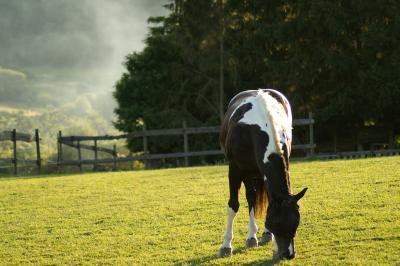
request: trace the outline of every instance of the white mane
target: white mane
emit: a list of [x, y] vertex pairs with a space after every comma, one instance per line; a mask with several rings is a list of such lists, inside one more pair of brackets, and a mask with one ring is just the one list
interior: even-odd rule
[[274, 149], [279, 155], [283, 155], [282, 145], [281, 140], [282, 130], [285, 128], [284, 121], [285, 120], [279, 119], [284, 115], [282, 107], [278, 101], [267, 93], [266, 93], [261, 90], [258, 91], [258, 96], [260, 96], [262, 105], [265, 109], [265, 113], [267, 116], [267, 121], [271, 122], [269, 123], [271, 130], [272, 135], [270, 136], [274, 145]]

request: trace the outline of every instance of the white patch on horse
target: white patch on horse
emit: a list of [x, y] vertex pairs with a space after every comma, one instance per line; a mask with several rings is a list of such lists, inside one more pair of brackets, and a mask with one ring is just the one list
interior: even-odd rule
[[228, 207], [227, 212], [227, 227], [224, 235], [224, 239], [223, 243], [221, 247], [230, 248], [232, 248], [233, 230], [234, 218], [235, 220], [236, 213], [232, 208]]
[[283, 132], [286, 131], [286, 127], [283, 126], [283, 121], [286, 115], [282, 106], [276, 99], [269, 95], [269, 93], [259, 90], [257, 95], [250, 97], [242, 103], [249, 102], [252, 104], [252, 108], [244, 114], [243, 118], [238, 122], [250, 125], [257, 125], [260, 129], [262, 131], [266, 132], [269, 137], [269, 140], [266, 151], [264, 155], [263, 162], [266, 163], [270, 154], [273, 153], [283, 154], [281, 141], [285, 139]]
[[248, 234], [247, 240], [253, 238], [257, 240], [257, 236], [258, 226], [257, 226], [254, 212], [254, 208], [253, 206], [249, 214]]
[[273, 252], [276, 253], [278, 252], [278, 245], [275, 238], [273, 234], [272, 235], [272, 240]]
[[292, 256], [294, 255], [294, 249], [292, 243], [293, 242], [291, 242], [288, 248], [289, 252], [289, 255]]
[[[257, 94], [257, 95], [247, 98], [241, 105], [248, 103], [252, 103], [252, 108], [245, 113], [244, 114], [243, 118], [237, 122], [249, 125], [255, 125], [259, 127], [261, 131], [266, 132], [268, 136], [272, 136], [271, 126], [269, 126], [270, 122], [267, 119], [263, 105], [262, 101], [264, 100]], [[267, 162], [269, 154], [275, 150], [275, 147], [273, 147], [273, 141], [269, 141], [263, 160], [264, 163]]]

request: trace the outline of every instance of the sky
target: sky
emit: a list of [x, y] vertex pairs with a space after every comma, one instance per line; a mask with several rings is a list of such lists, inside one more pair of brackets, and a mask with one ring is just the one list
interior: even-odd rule
[[76, 113], [93, 111], [98, 111], [110, 119], [116, 104], [112, 96], [115, 82], [119, 79], [124, 71], [123, 63], [127, 54], [141, 51], [144, 46], [144, 40], [148, 31], [147, 20], [149, 16], [167, 15], [167, 10], [162, 6], [169, 0], [0, 0], [0, 95], [0, 107], [4, 106], [18, 108], [69, 107], [75, 109]]

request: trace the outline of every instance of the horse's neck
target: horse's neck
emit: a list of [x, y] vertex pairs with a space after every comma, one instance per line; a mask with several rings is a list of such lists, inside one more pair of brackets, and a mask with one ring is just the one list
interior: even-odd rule
[[271, 167], [270, 168], [271, 174], [268, 180], [269, 192], [269, 200], [274, 201], [282, 199], [291, 196], [290, 183], [287, 165], [283, 157], [279, 156], [274, 156], [270, 158], [270, 162]]
[[285, 199], [290, 197], [291, 193], [290, 194], [290, 190], [286, 184], [286, 180], [285, 182], [279, 182], [277, 185], [277, 182], [273, 182], [272, 184], [272, 188], [270, 192], [271, 193], [270, 200], [273, 201], [281, 201]]

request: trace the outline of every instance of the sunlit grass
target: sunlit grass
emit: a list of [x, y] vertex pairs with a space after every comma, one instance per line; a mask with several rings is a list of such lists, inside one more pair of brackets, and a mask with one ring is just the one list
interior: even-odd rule
[[[26, 178], [0, 178], [0, 264], [91, 264], [143, 264], [150, 265], [161, 264], [216, 265], [271, 264], [272, 253], [270, 245], [249, 250], [244, 247], [247, 231], [247, 206], [243, 188], [241, 192], [241, 207], [235, 223], [234, 257], [221, 259], [216, 255], [223, 236], [228, 195], [227, 166], [215, 166], [148, 171], [104, 173]], [[400, 158], [394, 157], [345, 161], [313, 162], [300, 162], [291, 164], [292, 184], [295, 192], [306, 186], [310, 189], [300, 202], [302, 219], [296, 239], [297, 257], [291, 261], [282, 261], [283, 265], [308, 265], [312, 264], [335, 265], [394, 265], [400, 263]]]

